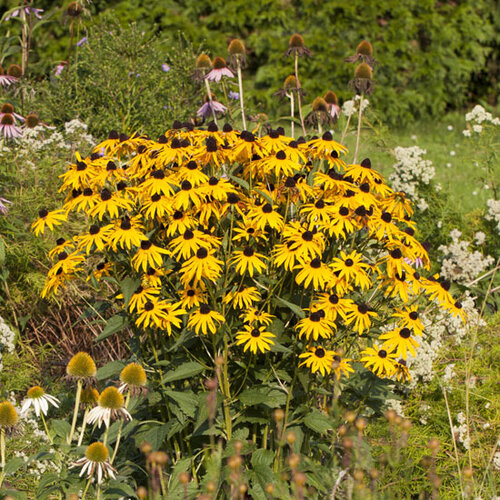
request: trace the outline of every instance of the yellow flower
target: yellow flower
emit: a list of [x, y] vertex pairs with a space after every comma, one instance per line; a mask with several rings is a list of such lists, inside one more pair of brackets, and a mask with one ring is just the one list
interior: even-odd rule
[[169, 255], [168, 251], [155, 245], [149, 240], [146, 239], [141, 241], [140, 248], [133, 257], [131, 263], [138, 272], [141, 268], [145, 272], [149, 267], [153, 268], [160, 267], [163, 265], [163, 259], [162, 255]]
[[369, 347], [360, 353], [366, 355], [361, 358], [361, 362], [369, 369], [381, 378], [390, 377], [394, 372], [396, 368], [394, 359], [397, 354], [389, 352], [384, 349], [380, 349], [375, 343], [373, 347]]
[[294, 328], [299, 331], [299, 337], [306, 336], [308, 341], [311, 337], [316, 341], [319, 337], [324, 338], [330, 338], [336, 329], [335, 323], [326, 317], [326, 313], [321, 310], [316, 310], [312, 312], [311, 311], [309, 316], [300, 320]]
[[248, 272], [248, 273], [252, 278], [255, 272], [260, 273], [266, 269], [266, 263], [260, 259], [265, 259], [264, 255], [254, 251], [252, 247], [248, 246], [242, 251], [234, 251], [231, 260], [231, 262], [235, 267], [237, 274], [243, 275]]
[[323, 376], [330, 373], [333, 365], [333, 356], [336, 354], [335, 351], [328, 350], [320, 346], [315, 347], [310, 347], [308, 352], [300, 354], [298, 358], [304, 358], [304, 361], [299, 364], [299, 367], [304, 365], [312, 371], [312, 373], [320, 372]]
[[243, 309], [247, 309], [252, 306], [252, 304], [261, 300], [261, 296], [256, 287], [245, 287], [241, 289], [233, 292], [228, 292], [224, 297], [222, 302], [226, 304], [233, 303], [235, 308]]
[[31, 228], [34, 232], [36, 236], [43, 233], [47, 227], [52, 231], [55, 226], [62, 224], [62, 222], [66, 221], [68, 216], [67, 212], [64, 210], [55, 210], [50, 212], [46, 209], [41, 209], [39, 212], [39, 218], [32, 224]]
[[205, 336], [209, 331], [213, 334], [216, 334], [217, 326], [225, 322], [225, 317], [216, 311], [212, 310], [208, 304], [202, 303], [198, 309], [191, 313], [187, 324], [188, 328], [194, 329], [197, 334], [203, 333]]
[[268, 331], [267, 333], [265, 326], [257, 327], [253, 327], [250, 325], [245, 325], [243, 331], [237, 332], [236, 338], [237, 340], [236, 345], [245, 345], [244, 352], [248, 350], [255, 354], [259, 351], [263, 353], [271, 349], [271, 347], [275, 343], [270, 339], [276, 336]]

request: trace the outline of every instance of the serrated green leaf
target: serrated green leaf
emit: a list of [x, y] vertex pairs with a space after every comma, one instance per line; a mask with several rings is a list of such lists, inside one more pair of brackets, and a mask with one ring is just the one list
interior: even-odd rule
[[251, 462], [254, 467], [259, 465], [266, 466], [270, 466], [274, 459], [275, 454], [273, 451], [265, 449], [257, 449], [252, 453]]
[[111, 317], [107, 322], [105, 327], [101, 333], [95, 340], [96, 343], [101, 341], [118, 332], [124, 329], [128, 324], [128, 319], [126, 315], [122, 314], [118, 314]]
[[198, 404], [198, 397], [194, 393], [190, 391], [181, 392], [168, 389], [165, 392], [169, 398], [176, 402], [180, 409], [184, 413], [189, 417], [194, 418]]
[[25, 464], [24, 459], [19, 457], [15, 457], [7, 462], [4, 469], [5, 474], [12, 474], [15, 472]]
[[132, 296], [139, 286], [140, 284], [140, 280], [136, 278], [126, 277], [120, 284], [120, 288], [124, 296], [124, 305], [127, 306]]
[[316, 409], [312, 409], [310, 413], [305, 417], [304, 422], [305, 425], [312, 430], [319, 433], [324, 433], [328, 431], [333, 429], [333, 423], [330, 417]]
[[119, 374], [123, 369], [127, 365], [121, 361], [112, 361], [97, 370], [96, 376], [97, 380], [102, 380], [113, 377]]
[[196, 362], [187, 362], [182, 364], [174, 370], [168, 371], [163, 379], [163, 383], [167, 383], [192, 377], [200, 373], [205, 369], [202, 365]]
[[275, 300], [282, 305], [287, 307], [293, 312], [301, 319], [305, 317], [305, 313], [304, 312], [299, 306], [288, 301], [280, 297], [275, 297]]
[[65, 420], [60, 419], [56, 419], [51, 421], [51, 428], [56, 434], [57, 435], [64, 438], [69, 435], [71, 428], [70, 424]]
[[251, 406], [264, 403], [267, 399], [267, 395], [269, 391], [268, 388], [255, 388], [251, 389], [248, 389], [239, 394], [239, 398], [240, 402], [247, 406]]

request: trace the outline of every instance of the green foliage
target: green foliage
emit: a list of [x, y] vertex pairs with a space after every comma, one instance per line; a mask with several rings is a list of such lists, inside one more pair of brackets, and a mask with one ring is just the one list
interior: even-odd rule
[[[103, 138], [113, 129], [130, 134], [137, 131], [157, 136], [164, 132], [165, 126], [175, 119], [185, 120], [191, 115], [193, 99], [197, 91], [197, 85], [190, 77], [195, 57], [192, 46], [179, 34], [172, 33], [167, 39], [143, 32], [135, 23], [121, 27], [110, 15], [90, 28], [87, 43], [75, 49], [71, 64], [65, 68], [59, 77], [54, 76], [36, 86], [35, 100], [32, 104], [42, 116], [49, 116], [57, 126], [76, 117], [89, 124], [89, 132]], [[166, 72], [161, 68], [164, 63], [171, 69]]]

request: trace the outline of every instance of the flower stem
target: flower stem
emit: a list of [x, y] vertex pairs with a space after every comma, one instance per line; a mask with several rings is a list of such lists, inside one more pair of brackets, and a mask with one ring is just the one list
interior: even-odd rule
[[359, 103], [359, 109], [358, 122], [357, 135], [356, 144], [353, 163], [355, 164], [357, 160], [357, 157], [359, 148], [360, 136], [361, 132], [362, 112], [362, 106], [364, 95], [364, 93], [361, 93], [361, 97]]
[[53, 444], [53, 441], [50, 435], [47, 425], [44, 415], [43, 411], [40, 412], [41, 417], [44, 427], [46, 433], [50, 443]]
[[[123, 427], [124, 420], [121, 420], [117, 437], [114, 450], [109, 464], [113, 464], [115, 458], [118, 450], [121, 438]], [[130, 399], [130, 390], [129, 388], [124, 406], [125, 409], [127, 409]]]
[[230, 104], [226, 87], [224, 79], [221, 80], [221, 81], [223, 92], [225, 97], [226, 105], [227, 107], [230, 120], [232, 121], [232, 117]]
[[217, 120], [215, 111], [213, 107], [212, 95], [209, 82], [207, 79], [204, 79], [206, 87], [208, 97], [210, 104], [211, 109], [214, 122], [217, 126]]
[[295, 136], [295, 131], [294, 114], [295, 110], [294, 109], [294, 95], [292, 91], [289, 97], [290, 99], [290, 103], [291, 123], [291, 135], [293, 139]]
[[0, 434], [0, 445], [1, 461], [1, 465], [2, 471], [0, 477], [0, 488], [2, 484], [5, 474], [5, 428], [2, 427]]
[[241, 65], [239, 60], [238, 58], [237, 67], [238, 80], [239, 88], [239, 94], [241, 111], [243, 127], [243, 131], [247, 129], [246, 123], [246, 120], [244, 108], [243, 87], [242, 82], [242, 78]]
[[78, 415], [78, 411], [80, 400], [82, 388], [82, 380], [79, 379], [77, 383], [77, 389], [75, 403], [71, 429], [67, 440], [67, 444], [71, 444], [71, 443], [76, 426], [77, 417]]
[[88, 408], [86, 408], [84, 413], [82, 427], [78, 442], [78, 446], [81, 446], [83, 439], [86, 427], [87, 421]]
[[90, 486], [92, 479], [92, 477], [89, 477], [89, 478], [86, 485], [82, 495], [82, 500], [85, 500], [86, 495]]
[[295, 74], [297, 89], [298, 108], [301, 125], [304, 136], [306, 135], [306, 131], [304, 121], [302, 109], [301, 99], [301, 95], [299, 91], [300, 85], [298, 75], [298, 55], [296, 52], [295, 57]]
[[344, 144], [344, 140], [349, 127], [350, 122], [352, 114], [348, 116], [345, 128], [344, 129], [340, 142], [342, 144]]

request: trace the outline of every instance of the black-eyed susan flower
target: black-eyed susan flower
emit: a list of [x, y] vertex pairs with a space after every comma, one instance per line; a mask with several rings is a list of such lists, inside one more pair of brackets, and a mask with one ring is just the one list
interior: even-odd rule
[[101, 442], [95, 442], [88, 446], [85, 452], [85, 456], [81, 458], [72, 464], [71, 467], [81, 467], [80, 477], [85, 476], [88, 478], [95, 476], [98, 484], [107, 478], [115, 479], [117, 472], [109, 462], [109, 452], [105, 444]]
[[330, 338], [335, 332], [336, 328], [336, 324], [327, 317], [324, 311], [318, 309], [308, 314], [310, 315], [300, 320], [294, 328], [299, 332], [299, 335], [301, 339], [304, 335], [309, 341], [311, 337], [316, 341], [319, 337], [324, 338]]
[[370, 310], [369, 306], [363, 303], [357, 304], [353, 303], [349, 309], [345, 316], [345, 323], [348, 324], [354, 323], [352, 328], [356, 331], [361, 335], [365, 330], [369, 330], [371, 323], [371, 317], [377, 317], [377, 312]]
[[67, 212], [64, 210], [54, 210], [49, 212], [47, 209], [43, 208], [44, 209], [39, 210], [39, 216], [37, 220], [33, 222], [31, 228], [34, 233], [37, 236], [44, 233], [45, 229], [47, 228], [52, 231], [54, 227], [59, 225], [66, 221], [68, 216]]
[[120, 209], [129, 210], [132, 208], [132, 201], [124, 198], [117, 192], [111, 192], [109, 189], [105, 188], [98, 194], [97, 204], [87, 213], [92, 217], [97, 217], [101, 222], [105, 215], [111, 218], [117, 218], [120, 213]]
[[172, 240], [169, 244], [169, 248], [173, 256], [177, 260], [186, 260], [193, 256], [201, 247], [208, 251], [212, 247], [211, 243], [217, 243], [217, 239], [214, 237], [210, 237], [201, 231], [197, 230], [186, 229], [182, 235]]
[[172, 336], [172, 328], [179, 329], [183, 322], [182, 317], [186, 314], [187, 310], [183, 309], [180, 302], [175, 303], [165, 303], [163, 307], [164, 312], [166, 316], [162, 322], [162, 329], [167, 332], [168, 336]]
[[246, 246], [242, 251], [238, 250], [233, 252], [233, 257], [231, 258], [231, 262], [235, 267], [236, 272], [241, 275], [248, 273], [252, 278], [255, 273], [260, 273], [266, 269], [266, 263], [261, 259], [265, 259], [264, 255], [257, 252], [250, 246]]
[[215, 250], [213, 249], [208, 250], [202, 247], [198, 249], [195, 255], [183, 263], [180, 272], [183, 285], [190, 284], [196, 285], [199, 282], [204, 278], [210, 281], [215, 282], [222, 272], [222, 267], [223, 262], [215, 257]]
[[154, 286], [144, 287], [141, 284], [134, 292], [131, 297], [127, 306], [130, 313], [131, 312], [138, 311], [139, 309], [143, 310], [145, 305], [148, 301], [152, 301], [157, 300], [157, 297], [160, 293], [160, 289]]
[[169, 255], [168, 251], [155, 245], [150, 240], [146, 239], [140, 242], [140, 247], [132, 259], [131, 262], [133, 266], [137, 271], [141, 270], [146, 271], [150, 267], [152, 268], [161, 267], [163, 263], [163, 255]]
[[410, 294], [416, 293], [415, 287], [411, 286], [409, 281], [407, 281], [408, 276], [405, 271], [401, 275], [397, 273], [391, 278], [386, 279], [383, 283], [385, 288], [384, 295], [388, 297], [394, 297], [399, 296], [404, 303], [407, 303], [410, 299]]
[[333, 362], [333, 357], [336, 353], [321, 346], [311, 346], [308, 351], [299, 355], [299, 358], [305, 359], [298, 366], [305, 366], [310, 369], [312, 373], [320, 372], [324, 376], [331, 373]]
[[194, 307], [199, 307], [201, 303], [206, 301], [206, 289], [201, 281], [197, 287], [187, 286], [181, 290], [180, 297], [180, 303], [181, 307], [187, 310], [191, 309]]
[[351, 299], [339, 297], [336, 293], [324, 293], [319, 294], [318, 299], [312, 303], [311, 308], [313, 310], [322, 309], [330, 320], [335, 321], [338, 314], [345, 320], [346, 314], [353, 305], [353, 301]]
[[142, 209], [142, 213], [145, 219], [155, 219], [160, 220], [167, 215], [171, 215], [174, 211], [172, 207], [172, 200], [168, 197], [162, 194], [156, 193], [152, 195], [144, 195], [145, 200]]
[[362, 255], [354, 250], [349, 254], [347, 254], [343, 251], [340, 252], [342, 258], [334, 258], [331, 267], [334, 272], [337, 273], [340, 278], [345, 278], [348, 283], [352, 281], [362, 289], [368, 289], [371, 285], [370, 277], [366, 271], [369, 267], [367, 264], [362, 262]]
[[419, 345], [412, 337], [412, 331], [406, 327], [399, 328], [387, 332], [379, 336], [380, 339], [385, 341], [381, 347], [389, 351], [395, 351], [396, 355], [401, 357], [406, 360], [408, 351], [414, 357], [416, 352], [415, 350]]
[[332, 271], [318, 256], [309, 261], [300, 263], [294, 267], [299, 270], [299, 271], [295, 279], [297, 284], [302, 285], [305, 289], [312, 285], [313, 289], [321, 290], [325, 289], [332, 278]]
[[139, 217], [134, 217], [132, 218], [126, 217], [116, 222], [109, 235], [109, 244], [113, 251], [117, 251], [118, 247], [125, 249], [130, 249], [133, 247], [140, 247], [142, 242], [147, 240], [147, 236], [141, 231], [144, 227], [140, 221]]
[[335, 377], [338, 381], [344, 374], [347, 378], [351, 375], [349, 374], [354, 372], [354, 370], [351, 366], [352, 358], [342, 358], [339, 353], [335, 353], [333, 357], [333, 363], [332, 367], [334, 372]]
[[103, 423], [106, 427], [110, 427], [111, 420], [121, 419], [126, 420], [133, 420], [130, 414], [124, 406], [125, 402], [124, 397], [120, 391], [115, 387], [111, 386], [103, 390], [100, 395], [98, 401], [98, 405], [89, 412], [87, 416], [87, 420], [90, 425], [96, 423], [99, 429]]
[[271, 346], [275, 344], [271, 339], [275, 337], [275, 335], [266, 331], [266, 326], [254, 327], [250, 325], [245, 325], [243, 331], [238, 331], [236, 335], [236, 345], [244, 345], [244, 353], [248, 350], [255, 354], [259, 351], [263, 353], [271, 349]]
[[107, 245], [109, 237], [113, 229], [113, 225], [109, 224], [103, 227], [95, 224], [92, 224], [89, 228], [88, 232], [83, 234], [76, 239], [77, 247], [82, 250], [88, 255], [93, 249], [101, 252], [104, 251]]
[[219, 325], [226, 322], [224, 316], [211, 308], [208, 304], [202, 303], [199, 308], [191, 313], [187, 324], [188, 328], [194, 329], [197, 335], [201, 333], [205, 335], [209, 332], [215, 334]]
[[280, 267], [284, 267], [288, 271], [292, 271], [295, 267], [298, 259], [299, 253], [299, 248], [295, 245], [293, 241], [289, 241], [286, 243], [282, 243], [275, 245], [273, 249], [272, 260], [275, 265]]
[[396, 379], [402, 382], [406, 382], [410, 380], [411, 380], [411, 376], [405, 360], [401, 358], [401, 359], [397, 360], [395, 364], [395, 371], [393, 375], [397, 378]]
[[138, 317], [134, 323], [138, 326], [142, 326], [142, 328], [146, 328], [150, 326], [154, 326], [157, 328], [161, 328], [164, 321], [168, 319], [166, 308], [167, 304], [165, 300], [161, 300], [156, 297], [145, 302], [143, 306], [138, 306], [137, 311]]
[[228, 304], [233, 304], [234, 307], [240, 309], [247, 309], [251, 307], [255, 303], [261, 301], [261, 296], [256, 287], [243, 287], [233, 292], [229, 292], [225, 295], [223, 299], [223, 303]]
[[374, 346], [366, 348], [360, 355], [364, 355], [361, 360], [365, 367], [369, 369], [381, 378], [390, 377], [394, 372], [396, 367], [395, 362], [396, 354], [378, 347], [376, 343], [372, 345]]
[[257, 324], [269, 326], [272, 322], [275, 316], [262, 310], [260, 310], [254, 307], [250, 307], [243, 312], [239, 317], [245, 322], [251, 324]]
[[417, 335], [421, 335], [424, 328], [420, 318], [420, 315], [418, 311], [418, 305], [415, 304], [401, 309], [395, 308], [394, 310], [393, 317], [398, 318], [398, 323], [401, 328], [409, 328]]
[[[323, 134], [321, 138], [313, 139], [307, 143], [308, 148], [313, 158], [326, 159], [331, 153], [335, 151], [338, 155], [347, 153], [347, 150], [344, 146], [337, 142], [333, 140], [333, 135], [328, 131]], [[326, 102], [325, 107], [326, 109]]]
[[47, 415], [49, 407], [49, 404], [57, 408], [59, 407], [59, 400], [53, 396], [46, 393], [42, 387], [38, 386], [35, 386], [30, 388], [27, 392], [26, 397], [21, 408], [21, 413], [24, 414], [28, 411], [30, 407], [34, 408], [36, 416], [40, 416], [40, 413]]

